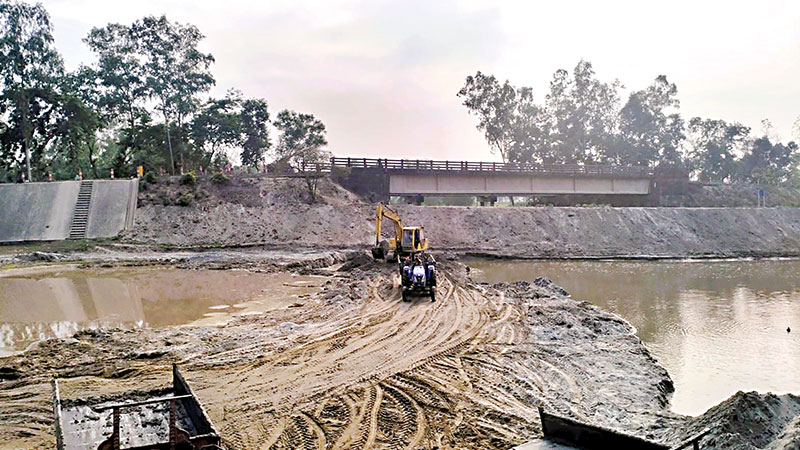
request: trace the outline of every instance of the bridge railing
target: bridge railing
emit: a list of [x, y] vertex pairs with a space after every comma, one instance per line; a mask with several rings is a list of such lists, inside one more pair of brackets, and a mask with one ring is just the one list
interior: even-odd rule
[[432, 171], [496, 172], [504, 172], [511, 173], [515, 172], [563, 175], [594, 175], [653, 176], [653, 170], [649, 167], [597, 165], [561, 164], [528, 164], [489, 162], [452, 161], [387, 159], [333, 157], [331, 161], [331, 167], [374, 169], [385, 170]]

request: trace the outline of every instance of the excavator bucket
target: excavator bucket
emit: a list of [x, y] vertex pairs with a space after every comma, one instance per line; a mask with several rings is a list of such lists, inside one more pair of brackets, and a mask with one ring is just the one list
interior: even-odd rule
[[372, 248], [372, 255], [375, 260], [384, 260], [388, 257], [390, 249], [389, 243], [383, 239], [379, 244]]

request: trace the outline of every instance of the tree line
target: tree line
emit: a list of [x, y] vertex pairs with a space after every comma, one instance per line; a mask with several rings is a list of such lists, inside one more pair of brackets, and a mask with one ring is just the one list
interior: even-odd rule
[[[96, 58], [92, 65], [81, 65], [76, 71], [68, 72], [55, 45], [50, 17], [42, 5], [12, 0], [0, 0], [0, 182], [46, 179], [51, 174], [57, 179], [73, 179], [80, 169], [85, 176], [107, 177], [112, 168], [117, 176], [131, 176], [139, 165], [147, 171], [174, 173], [181, 170], [214, 169], [230, 164], [231, 151], [235, 152], [243, 165], [262, 167], [271, 156], [279, 165], [294, 166], [327, 160], [325, 125], [312, 115], [284, 109], [273, 120], [266, 99], [245, 97], [240, 91], [232, 89], [222, 98], [209, 97], [208, 92], [216, 84], [211, 69], [215, 57], [199, 50], [198, 45], [205, 36], [193, 25], [174, 22], [164, 17], [147, 16], [130, 24], [112, 24], [92, 29], [83, 40]], [[270, 129], [278, 130], [277, 142], [272, 141]]]
[[501, 83], [495, 76], [479, 72], [466, 78], [465, 84], [457, 94], [471, 113], [479, 119], [477, 128], [483, 132], [490, 148], [506, 162], [525, 164], [567, 163], [632, 165], [652, 167], [664, 171], [682, 171], [690, 173], [699, 180], [711, 182], [751, 182], [765, 184], [800, 183], [798, 172], [800, 155], [796, 142], [781, 143], [775, 136], [769, 121], [763, 121], [764, 129], [760, 135], [740, 123], [694, 117], [687, 121], [681, 116], [677, 87], [664, 76], [658, 76], [650, 86], [631, 93], [623, 104], [620, 93], [622, 86], [619, 81], [603, 82], [597, 78], [590, 62], [581, 60], [572, 71], [557, 70], [554, 74], [544, 101], [540, 103], [535, 102], [530, 87], [515, 87], [507, 80]]

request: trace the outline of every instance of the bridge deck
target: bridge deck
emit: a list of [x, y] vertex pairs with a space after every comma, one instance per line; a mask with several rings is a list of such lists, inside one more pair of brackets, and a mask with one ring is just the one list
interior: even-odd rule
[[653, 171], [650, 167], [630, 166], [560, 164], [527, 164], [492, 162], [450, 161], [391, 159], [349, 158], [336, 157], [331, 159], [330, 165], [326, 169], [333, 167], [380, 170], [388, 172], [409, 171], [440, 172], [469, 172], [519, 173], [546, 175], [554, 175], [595, 176], [619, 178], [623, 177], [644, 178], [653, 176]]

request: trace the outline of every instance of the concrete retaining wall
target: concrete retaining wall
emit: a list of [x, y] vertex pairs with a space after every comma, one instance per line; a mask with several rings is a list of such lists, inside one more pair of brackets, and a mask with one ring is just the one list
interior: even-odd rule
[[[0, 242], [64, 240], [68, 238], [80, 185], [78, 181], [16, 184], [0, 184]], [[87, 234], [87, 238], [113, 237], [132, 226], [138, 191], [138, 179], [132, 180], [94, 180], [93, 194], [90, 206]]]

